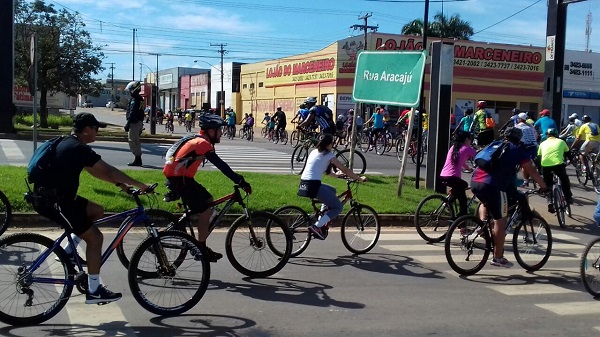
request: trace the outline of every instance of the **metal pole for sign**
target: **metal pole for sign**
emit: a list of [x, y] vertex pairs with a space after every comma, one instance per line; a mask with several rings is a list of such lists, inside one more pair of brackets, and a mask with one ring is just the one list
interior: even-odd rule
[[32, 47], [33, 57], [32, 61], [34, 69], [34, 74], [33, 85], [34, 87], [32, 91], [33, 93], [33, 150], [35, 151], [37, 148], [37, 137], [38, 133], [37, 126], [37, 93], [38, 70], [37, 53], [37, 35], [35, 32], [32, 37], [32, 41], [33, 49]]
[[351, 147], [349, 159], [349, 166], [352, 170], [354, 166], [354, 151], [356, 146], [357, 130], [356, 122], [357, 118], [359, 103], [355, 103], [354, 108], [354, 112], [352, 118], [351, 142]]
[[[412, 135], [413, 125], [414, 121], [415, 109], [411, 107], [409, 119], [407, 134], [403, 151], [402, 156], [402, 162], [400, 167], [398, 183], [397, 188], [397, 196], [400, 197], [401, 195], [403, 182], [405, 173], [405, 169], [408, 155], [408, 151]], [[418, 185], [418, 180], [417, 183]]]

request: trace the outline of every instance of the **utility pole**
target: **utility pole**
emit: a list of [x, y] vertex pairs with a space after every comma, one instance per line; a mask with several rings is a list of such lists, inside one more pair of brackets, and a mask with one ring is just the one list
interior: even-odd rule
[[135, 37], [137, 29], [134, 28], [133, 31], [133, 42], [132, 47], [133, 45], [132, 60], [132, 81], [135, 81]]
[[358, 20], [364, 20], [364, 24], [362, 25], [352, 25], [350, 28], [364, 31], [364, 46], [363, 50], [367, 50], [367, 43], [368, 29], [371, 29], [371, 31], [377, 31], [379, 25], [375, 26], [369, 26], [368, 24], [368, 20], [372, 15], [372, 13], [368, 13], [363, 16], [358, 18]]
[[111, 81], [111, 111], [114, 111], [114, 103], [115, 105], [114, 98], [114, 68], [115, 70], [114, 64], [116, 63], [106, 63], [111, 65], [112, 66], [108, 69], [111, 69], [111, 77], [110, 75]]
[[220, 60], [221, 84], [221, 88], [220, 95], [217, 95], [219, 99], [220, 108], [219, 109], [220, 113], [223, 118], [225, 117], [224, 112], [225, 97], [224, 86], [224, 76], [223, 61], [224, 55], [227, 51], [223, 47], [228, 45], [226, 44], [210, 44], [210, 46], [216, 46], [220, 47], [219, 52], [221, 55]]
[[0, 43], [3, 47], [4, 52], [0, 53], [0, 133], [14, 132], [12, 119], [13, 115], [12, 106], [13, 97], [14, 61], [14, 36], [13, 32], [14, 12], [14, 1], [5, 1], [2, 5], [2, 11], [0, 11]]
[[[425, 103], [424, 94], [424, 86], [422, 84], [421, 89], [419, 107], [419, 118], [416, 119], [417, 126], [417, 162], [415, 176], [415, 188], [419, 189], [421, 165], [422, 164], [421, 155], [422, 150], [423, 152], [422, 140], [423, 142], [422, 136], [423, 116]], [[423, 27], [422, 40], [423, 50], [427, 50], [428, 24], [429, 8], [429, 4], [430, 0], [425, 0], [424, 16], [423, 21]], [[431, 88], [430, 90], [430, 103], [431, 101]]]
[[158, 84], [159, 58], [160, 54], [149, 54], [152, 55], [156, 55], [156, 69], [155, 82], [152, 86], [150, 97], [150, 103], [151, 107], [150, 112], [150, 131], [152, 135], [156, 134], [156, 113], [157, 107], [159, 103], [158, 89]]

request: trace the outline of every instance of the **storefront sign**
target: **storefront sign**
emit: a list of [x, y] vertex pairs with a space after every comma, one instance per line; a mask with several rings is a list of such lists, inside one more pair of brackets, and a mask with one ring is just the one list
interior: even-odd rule
[[164, 85], [171, 84], [173, 81], [173, 74], [167, 74], [163, 75], [160, 75], [159, 78], [159, 85]]
[[414, 107], [418, 105], [419, 101], [426, 57], [426, 52], [367, 52], [359, 53], [353, 91], [353, 99], [358, 102], [380, 104], [396, 105]]
[[557, 36], [553, 35], [551, 36], [547, 36], [546, 51], [546, 60], [549, 61], [554, 61], [555, 55], [555, 47], [556, 49], [555, 42], [556, 37]]
[[267, 65], [265, 86], [271, 86], [285, 84], [289, 84], [309, 82], [314, 82], [326, 80], [333, 80], [335, 77], [334, 71], [336, 67], [336, 61], [334, 57], [323, 57], [321, 58], [317, 58], [305, 60], [291, 61], [288, 62], [284, 61], [271, 65]]

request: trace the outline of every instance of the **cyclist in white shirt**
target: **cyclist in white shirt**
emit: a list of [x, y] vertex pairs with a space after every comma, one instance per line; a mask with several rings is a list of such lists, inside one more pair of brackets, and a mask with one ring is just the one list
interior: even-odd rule
[[343, 206], [337, 196], [336, 189], [332, 186], [321, 183], [323, 173], [331, 174], [332, 165], [342, 172], [335, 175], [345, 175], [351, 178], [364, 182], [368, 179], [364, 176], [358, 176], [350, 169], [344, 166], [335, 156], [335, 152], [332, 151], [333, 147], [333, 136], [330, 134], [324, 134], [318, 144], [316, 149], [311, 152], [307, 159], [305, 167], [302, 174], [298, 194], [300, 196], [314, 198], [322, 202], [321, 210], [328, 210], [314, 224], [309, 227], [309, 231], [313, 233], [316, 238], [323, 240], [327, 237], [327, 229], [322, 228], [341, 213]]

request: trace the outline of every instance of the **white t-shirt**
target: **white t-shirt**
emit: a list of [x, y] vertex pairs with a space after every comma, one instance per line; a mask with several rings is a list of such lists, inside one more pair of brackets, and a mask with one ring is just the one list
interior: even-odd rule
[[331, 161], [331, 160], [335, 158], [335, 154], [332, 152], [319, 152], [318, 149], [314, 149], [308, 156], [305, 168], [301, 176], [301, 180], [321, 180], [323, 175], [327, 169]]

